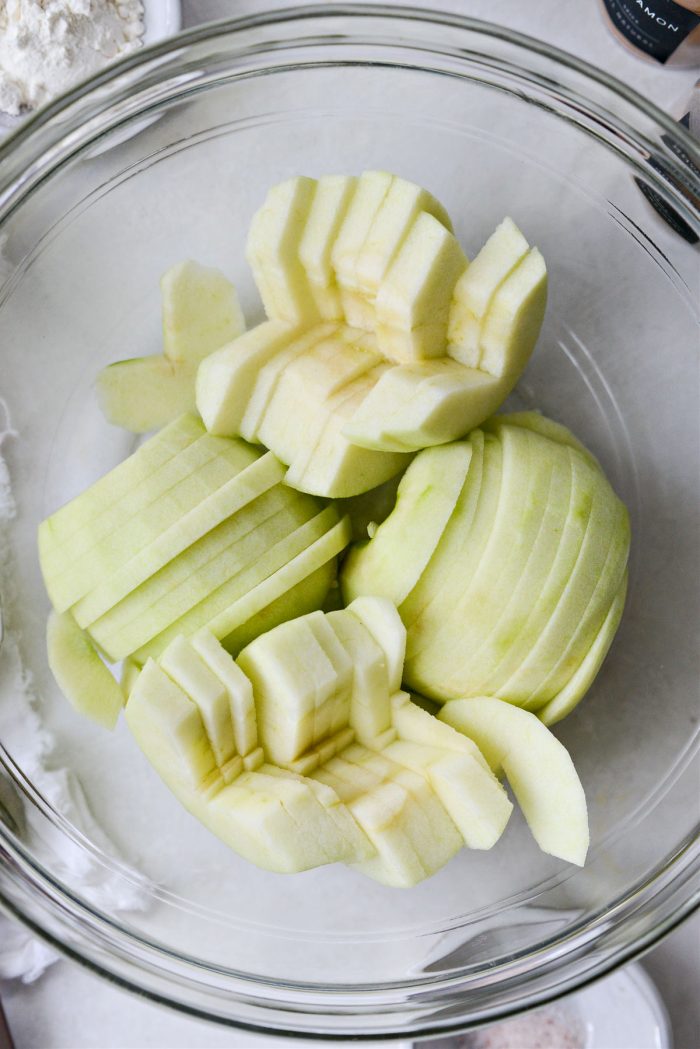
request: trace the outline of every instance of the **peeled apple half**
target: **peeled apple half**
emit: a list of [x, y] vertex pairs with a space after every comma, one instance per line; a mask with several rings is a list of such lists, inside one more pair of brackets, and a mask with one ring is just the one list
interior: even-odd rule
[[456, 439], [480, 424], [495, 411], [520, 377], [537, 340], [546, 304], [547, 273], [541, 254], [530, 246], [510, 218], [504, 221], [470, 265], [456, 239], [444, 207], [425, 189], [389, 173], [371, 170], [358, 177], [295, 178], [272, 188], [251, 224], [247, 251], [269, 320], [210, 356], [199, 366], [196, 405], [210, 432], [262, 442], [290, 467], [286, 481], [300, 490], [332, 498], [350, 498], [383, 483], [404, 469], [412, 452]]
[[369, 540], [353, 545], [345, 561], [340, 582], [347, 602], [363, 594], [383, 595], [395, 601], [408, 632], [403, 681], [411, 688], [440, 702], [469, 697], [493, 696], [539, 713], [548, 724], [567, 714], [585, 694], [611, 643], [623, 609], [630, 536], [628, 515], [597, 463], [565, 429], [532, 413], [494, 418], [486, 432], [477, 430], [466, 441], [420, 452], [401, 479], [395, 507]]

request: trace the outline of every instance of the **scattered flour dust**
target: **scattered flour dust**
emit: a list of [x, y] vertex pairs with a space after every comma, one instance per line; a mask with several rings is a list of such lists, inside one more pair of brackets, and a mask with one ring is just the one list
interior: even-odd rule
[[79, 81], [98, 71], [111, 61], [140, 46], [144, 28], [142, 0], [0, 0], [0, 110], [15, 116], [22, 112], [44, 104]]

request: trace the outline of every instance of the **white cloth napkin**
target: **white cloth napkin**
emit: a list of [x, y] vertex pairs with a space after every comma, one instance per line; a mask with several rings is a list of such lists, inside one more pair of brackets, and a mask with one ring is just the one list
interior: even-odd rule
[[[50, 768], [54, 740], [42, 725], [31, 674], [22, 663], [21, 639], [12, 628], [12, 609], [16, 596], [11, 553], [8, 540], [8, 525], [16, 514], [7, 465], [2, 456], [3, 443], [16, 436], [10, 425], [6, 407], [0, 398], [0, 586], [4, 631], [0, 649], [0, 743], [22, 769], [46, 800], [107, 856], [119, 858], [115, 847], [94, 820], [78, 779], [70, 770]], [[115, 876], [95, 860], [83, 849], [57, 830], [47, 835], [45, 825], [39, 833], [30, 813], [23, 814], [21, 802], [9, 782], [0, 778], [0, 803], [22, 826], [21, 837], [56, 877], [66, 881], [94, 904], [111, 912], [142, 910], [147, 906], [147, 886]], [[58, 957], [52, 949], [32, 936], [23, 926], [0, 915], [0, 979], [20, 979], [25, 982], [33, 981]]]

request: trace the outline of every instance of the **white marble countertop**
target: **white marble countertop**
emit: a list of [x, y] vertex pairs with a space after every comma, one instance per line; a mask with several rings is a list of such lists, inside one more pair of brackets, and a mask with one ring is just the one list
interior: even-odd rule
[[[146, 1046], [158, 1049], [273, 1046], [287, 1043], [230, 1030], [184, 1017], [126, 993], [67, 961], [58, 962], [34, 985], [6, 984], [0, 990], [17, 1049], [139, 1049]], [[608, 70], [669, 111], [679, 114], [700, 71], [673, 71], [639, 60], [628, 53], [611, 38], [592, 0], [528, 0], [423, 0], [425, 6], [489, 19], [550, 42]], [[700, 1030], [700, 917], [685, 923], [645, 958], [644, 963], [662, 994], [671, 1018], [676, 1049], [696, 1049]], [[183, 26], [229, 15], [292, 6], [287, 0], [183, 0]]]

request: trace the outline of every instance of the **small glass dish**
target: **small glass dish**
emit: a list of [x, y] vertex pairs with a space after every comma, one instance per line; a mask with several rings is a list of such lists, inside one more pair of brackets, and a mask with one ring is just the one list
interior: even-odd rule
[[[333, 1038], [435, 1035], [494, 1021], [577, 988], [644, 950], [683, 918], [697, 902], [697, 620], [698, 510], [697, 174], [680, 155], [698, 156], [695, 142], [655, 107], [600, 71], [544, 45], [487, 23], [395, 6], [305, 7], [202, 27], [133, 55], [29, 119], [0, 149], [0, 388], [18, 438], [3, 445], [18, 509], [7, 531], [14, 584], [5, 587], [5, 615], [40, 700], [41, 721], [58, 741], [51, 759], [78, 774], [95, 817], [126, 858], [117, 862], [35, 786], [31, 764], [1, 735], [0, 768], [24, 801], [23, 825], [0, 822], [0, 900], [3, 906], [85, 965], [140, 993], [205, 1017], [261, 1031]], [[257, 870], [230, 852], [182, 810], [143, 759], [122, 723], [112, 736], [75, 716], [54, 686], [46, 662], [44, 627], [48, 607], [34, 547], [37, 522], [134, 448], [131, 437], [104, 424], [95, 403], [94, 377], [106, 362], [159, 351], [159, 276], [184, 256], [219, 266], [236, 281], [250, 323], [261, 311], [243, 255], [247, 225], [268, 186], [294, 173], [360, 172], [385, 167], [427, 186], [445, 202], [469, 255], [507, 213], [547, 258], [551, 279], [550, 305], [538, 350], [509, 404], [537, 408], [570, 426], [600, 459], [633, 518], [631, 585], [623, 623], [611, 653], [587, 700], [556, 729], [580, 771], [590, 804], [592, 848], [582, 871], [539, 853], [519, 816], [492, 853], [463, 852], [435, 877], [410, 891], [390, 890], [336, 866], [286, 878]], [[140, 885], [148, 906], [123, 916], [70, 883], [46, 857], [59, 844], [108, 869], [127, 886]], [[11, 709], [18, 678], [7, 672], [7, 647], [0, 649], [0, 712]]]

